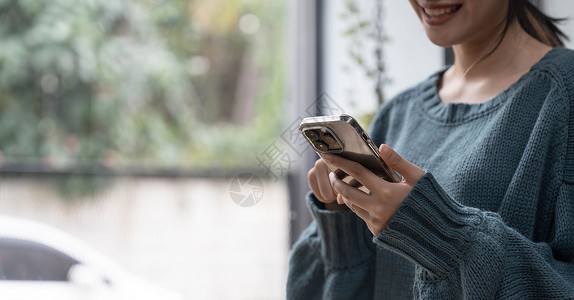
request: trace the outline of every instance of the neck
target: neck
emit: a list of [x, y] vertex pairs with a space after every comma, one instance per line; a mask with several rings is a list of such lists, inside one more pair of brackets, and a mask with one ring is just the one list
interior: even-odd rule
[[490, 33], [489, 36], [483, 36], [471, 41], [466, 42], [462, 44], [453, 45], [453, 49], [455, 56], [455, 62], [452, 70], [454, 74], [469, 79], [476, 77], [480, 77], [496, 72], [513, 60], [519, 48], [532, 39], [520, 26], [517, 22], [513, 22], [509, 27], [499, 43], [500, 36], [503, 29], [501, 25], [495, 34]]
[[443, 102], [455, 102], [480, 103], [491, 99], [514, 83], [548, 52], [552, 48], [534, 39], [517, 24], [510, 27], [497, 47], [497, 39], [485, 39], [454, 45], [455, 64], [444, 73], [438, 85], [439, 96]]

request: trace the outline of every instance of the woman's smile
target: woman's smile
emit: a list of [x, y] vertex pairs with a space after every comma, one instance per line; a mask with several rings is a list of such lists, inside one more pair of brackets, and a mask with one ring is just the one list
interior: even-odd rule
[[424, 4], [420, 6], [422, 11], [424, 21], [429, 25], [434, 26], [441, 25], [453, 18], [462, 6], [463, 5], [457, 4]]

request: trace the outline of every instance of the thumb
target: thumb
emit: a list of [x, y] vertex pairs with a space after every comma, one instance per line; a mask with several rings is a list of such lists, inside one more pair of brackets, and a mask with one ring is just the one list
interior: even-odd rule
[[421, 178], [424, 173], [424, 170], [408, 161], [402, 157], [391, 148], [387, 145], [381, 144], [379, 151], [381, 155], [384, 162], [390, 167], [396, 171], [403, 176], [403, 180], [409, 183], [414, 184]]

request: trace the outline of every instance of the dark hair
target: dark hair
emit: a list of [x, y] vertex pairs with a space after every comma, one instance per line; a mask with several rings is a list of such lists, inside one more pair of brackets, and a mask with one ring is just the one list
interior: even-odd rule
[[504, 27], [498, 39], [496, 44], [491, 51], [481, 57], [481, 60], [485, 59], [497, 50], [512, 23], [516, 19], [517, 19], [521, 27], [530, 35], [539, 41], [551, 47], [563, 46], [563, 40], [568, 40], [568, 37], [555, 25], [559, 22], [563, 21], [565, 19], [552, 18], [546, 15], [542, 12], [533, 4], [528, 0], [509, 0], [509, 5], [507, 15], [503, 25]]
[[530, 35], [539, 41], [551, 47], [563, 46], [563, 39], [568, 40], [567, 36], [555, 25], [564, 19], [551, 18], [542, 12], [533, 4], [527, 0], [509, 0], [509, 7], [504, 31], [503, 35], [511, 23], [516, 19], [517, 19], [521, 27]]

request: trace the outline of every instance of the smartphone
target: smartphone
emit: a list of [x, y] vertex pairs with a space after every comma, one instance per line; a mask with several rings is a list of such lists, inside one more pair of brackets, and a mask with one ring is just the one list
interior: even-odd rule
[[[398, 182], [400, 177], [383, 161], [377, 147], [360, 125], [353, 117], [345, 114], [339, 115], [311, 117], [303, 119], [299, 127], [301, 133], [318, 155], [322, 157], [323, 154], [334, 154], [359, 163], [381, 178], [390, 182]], [[339, 179], [368, 193], [370, 192], [356, 180], [342, 170], [335, 168], [327, 163], [330, 169], [336, 174]]]

